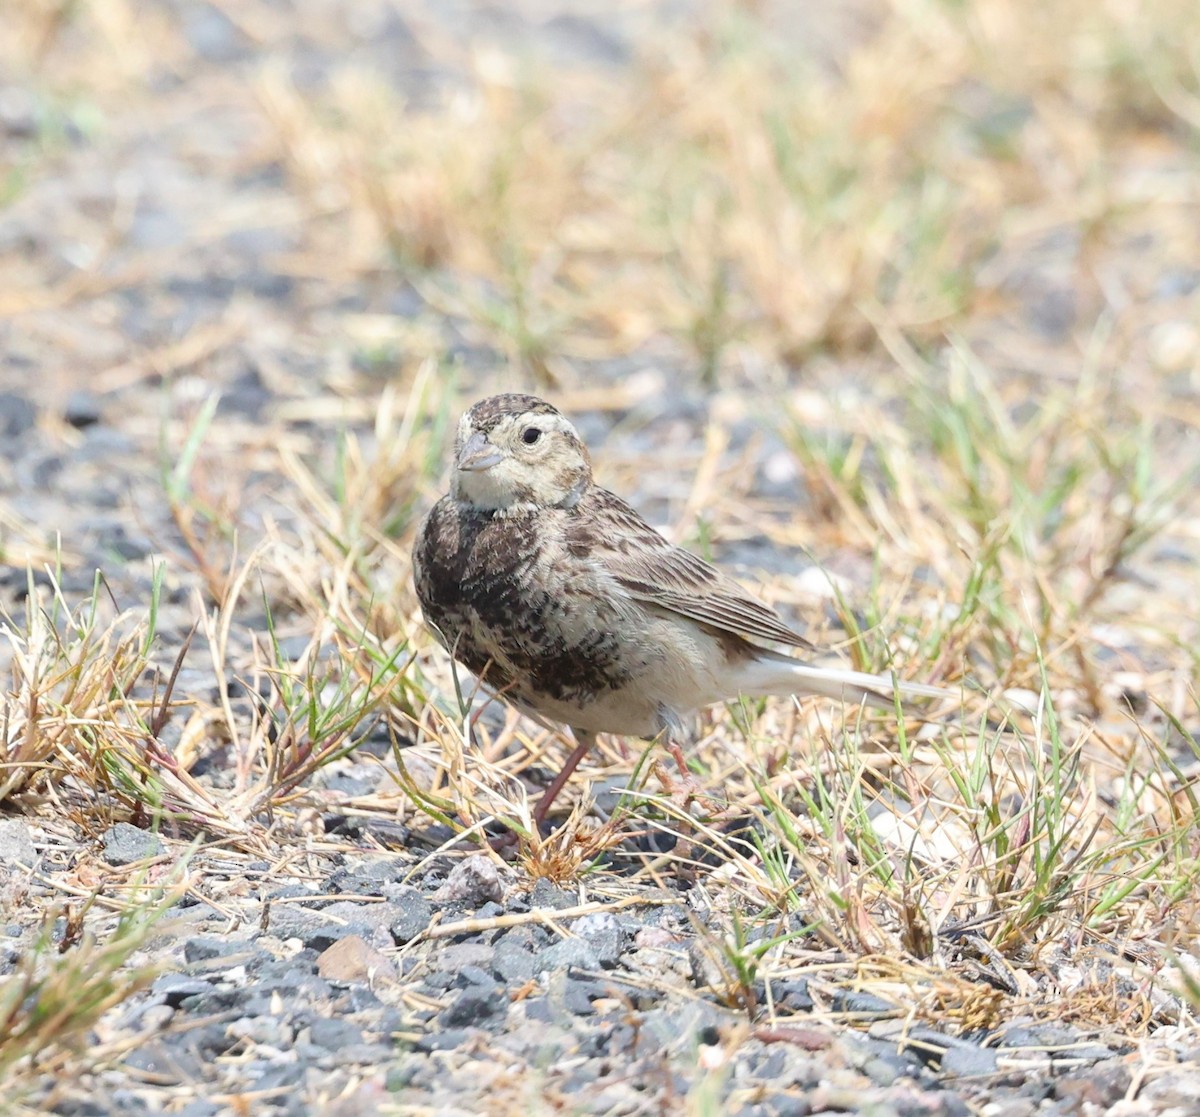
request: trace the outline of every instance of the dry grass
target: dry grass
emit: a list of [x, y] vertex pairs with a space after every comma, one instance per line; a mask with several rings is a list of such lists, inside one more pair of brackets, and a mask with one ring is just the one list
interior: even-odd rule
[[[842, 45], [834, 61], [805, 56], [802, 44], [732, 5], [671, 40], [670, 49], [647, 49], [620, 83], [594, 71], [548, 71], [487, 52], [475, 60], [476, 93], [455, 100], [444, 113], [410, 113], [402, 130], [387, 125], [403, 107], [368, 75], [352, 73], [315, 103], [274, 75], [264, 76], [260, 96], [282, 134], [296, 186], [311, 197], [342, 198], [370, 252], [381, 240], [434, 302], [478, 321], [537, 378], [553, 377], [563, 359], [632, 352], [665, 334], [677, 339], [711, 385], [728, 366], [797, 363], [813, 351], [874, 349], [880, 322], [914, 337], [937, 340], [948, 326], [997, 310], [1020, 259], [1056, 228], [1077, 230], [1088, 258], [1141, 226], [1186, 219], [1186, 205], [1132, 165], [1162, 136], [1183, 138], [1196, 123], [1195, 9], [1182, 0], [1145, 7], [1060, 1], [1021, 13], [1010, 4], [983, 0], [964, 9], [933, 4], [880, 4], [872, 31]], [[1082, 300], [1106, 295], [1084, 258]], [[485, 278], [486, 290], [463, 280], [463, 274]]]
[[[824, 1013], [837, 989], [867, 989], [895, 1004], [897, 1017], [969, 1031], [1027, 1012], [1132, 1040], [1169, 1023], [1194, 1031], [1195, 993], [1175, 959], [1197, 955], [1200, 618], [1195, 613], [1200, 417], [1200, 305], [1194, 286], [1162, 284], [1200, 255], [1194, 182], [1200, 115], [1200, 7], [1185, 1], [1023, 4], [981, 0], [966, 5], [883, 3], [827, 57], [807, 53], [754, 5], [723, 5], [664, 45], [645, 45], [619, 81], [597, 67], [558, 68], [480, 49], [469, 59], [471, 92], [410, 112], [381, 78], [347, 64], [318, 95], [300, 91], [269, 61], [251, 79], [267, 139], [315, 227], [307, 248], [330, 276], [403, 275], [433, 309], [509, 356], [515, 381], [554, 386], [565, 407], [648, 411], [645, 387], [586, 382], [577, 369], [616, 356], [689, 370], [714, 402], [705, 447], [627, 452], [616, 437], [603, 475], [624, 492], [646, 475], [693, 476], [671, 499], [671, 530], [699, 548], [764, 536], [784, 554], [801, 547], [844, 572], [833, 600], [787, 577], [765, 588], [863, 666], [962, 687], [961, 700], [928, 725], [808, 703], [737, 704], [704, 717], [692, 755], [696, 774], [750, 824], [732, 835], [710, 814], [680, 811], [653, 757], [606, 743], [573, 783], [579, 805], [550, 839], [533, 834], [524, 776], [562, 761], [566, 742], [517, 718], [480, 718], [469, 689], [420, 629], [407, 573], [414, 520], [435, 489], [456, 395], [436, 324], [347, 317], [346, 340], [362, 363], [395, 375], [381, 395], [364, 376], [352, 406], [376, 419], [369, 437], [265, 436], [253, 460], [299, 517], [245, 516], [247, 466], [232, 468], [214, 403], [179, 421], [164, 440], [163, 478], [214, 675], [258, 697], [244, 703], [175, 692], [167, 663], [151, 687], [157, 601], [113, 618], [100, 585], [86, 603], [41, 590], [4, 630], [11, 648], [0, 799], [25, 814], [64, 810], [89, 834], [122, 817], [264, 850], [300, 823], [314, 771], [350, 753], [374, 717], [386, 716], [395, 738], [394, 788], [346, 809], [439, 823], [469, 842], [497, 824], [515, 833], [522, 872], [621, 897], [682, 878], [690, 885], [712, 994], [762, 1028], [779, 1024], [772, 986], [804, 975]], [[112, 0], [75, 9], [18, 4], [13, 52], [104, 106], [180, 43], [168, 21], [130, 31], [131, 5]], [[762, 442], [730, 450], [729, 428], [749, 416], [798, 472], [796, 499], [771, 502], [753, 494]], [[68, 44], [94, 29], [135, 42], [120, 72], [94, 82], [95, 58], [66, 62]], [[637, 770], [636, 791], [603, 823], [584, 810], [586, 782]], [[216, 794], [190, 768], [218, 753], [234, 768], [234, 789]], [[678, 840], [670, 854], [633, 853], [626, 837], [639, 828]], [[270, 619], [252, 648], [238, 634], [251, 601]], [[246, 20], [264, 44], [280, 31], [270, 9]], [[1065, 327], [1038, 315], [1065, 292], [1071, 300]], [[174, 750], [159, 741], [168, 714], [188, 726]], [[312, 637], [300, 656], [284, 654], [283, 628]], [[5, 308], [32, 296], [0, 291]]]

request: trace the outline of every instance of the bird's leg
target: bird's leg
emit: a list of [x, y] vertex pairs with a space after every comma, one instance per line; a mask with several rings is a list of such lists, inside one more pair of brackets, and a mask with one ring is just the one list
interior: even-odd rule
[[668, 735], [665, 744], [668, 751], [677, 764], [680, 774], [687, 780], [694, 780], [694, 776], [689, 769], [680, 744], [672, 736]]
[[595, 744], [596, 734], [572, 728], [572, 732], [577, 743], [575, 748], [569, 755], [560, 771], [554, 778], [544, 792], [533, 814], [534, 823], [537, 827], [543, 822], [553, 802], [586, 754]]
[[659, 777], [664, 782], [669, 798], [679, 804], [680, 808], [686, 810], [689, 804], [694, 801], [705, 804], [719, 813], [722, 809], [705, 790], [701, 782], [690, 770], [680, 742], [686, 730], [678, 716], [668, 709], [660, 707], [659, 714], [660, 726], [659, 739], [678, 766], [681, 786], [674, 786], [663, 769], [659, 768]]

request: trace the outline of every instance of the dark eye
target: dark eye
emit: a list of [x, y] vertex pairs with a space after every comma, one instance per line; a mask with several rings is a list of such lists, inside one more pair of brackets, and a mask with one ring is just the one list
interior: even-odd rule
[[521, 435], [522, 441], [528, 445], [532, 445], [536, 443], [543, 432], [539, 428], [533, 427], [529, 427], [524, 429]]

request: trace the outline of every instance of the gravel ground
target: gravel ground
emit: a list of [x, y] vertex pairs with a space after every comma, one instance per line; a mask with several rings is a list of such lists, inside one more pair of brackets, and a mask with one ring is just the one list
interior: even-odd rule
[[[140, 959], [159, 968], [149, 987], [106, 1016], [96, 1035], [111, 1057], [76, 1080], [45, 1084], [46, 1109], [57, 1114], [154, 1113], [217, 1114], [243, 1111], [356, 1114], [382, 1111], [457, 1114], [558, 1111], [616, 1114], [671, 1111], [686, 1104], [737, 1114], [1188, 1113], [1195, 1100], [1194, 1045], [1157, 1040], [1160, 1066], [1136, 1103], [1121, 1104], [1146, 1053], [1080, 1027], [1019, 1016], [963, 1037], [898, 1018], [893, 1003], [816, 979], [776, 982], [769, 991], [780, 1023], [760, 1026], [701, 992], [710, 981], [696, 925], [706, 920], [702, 888], [608, 898], [529, 881], [480, 854], [416, 859], [410, 851], [350, 855], [317, 840], [295, 850], [291, 868], [215, 850], [193, 861], [194, 887], [159, 929]], [[10, 820], [0, 835], [4, 863], [36, 866], [35, 884], [22, 886], [25, 908], [52, 893], [56, 882], [79, 873], [81, 863], [115, 883], [123, 866], [167, 865], [172, 843], [123, 823], [88, 845]], [[25, 928], [20, 921], [7, 926], [6, 957], [21, 949]]]
[[[296, 827], [272, 835], [258, 855], [214, 842], [191, 852], [188, 890], [131, 962], [156, 968], [147, 987], [103, 1015], [80, 1071], [38, 1081], [24, 1111], [63, 1114], [494, 1114], [511, 1112], [934, 1115], [1194, 1114], [1200, 1094], [1200, 1051], [1189, 1029], [1166, 1026], [1135, 1047], [1111, 1030], [1029, 1012], [964, 1033], [905, 1020], [888, 1000], [819, 978], [760, 982], [753, 995], [774, 1007], [769, 1024], [718, 1000], [704, 934], [715, 902], [703, 883], [664, 874], [658, 887], [620, 887], [620, 873], [566, 890], [461, 847], [437, 852], [449, 833], [360, 808], [394, 773], [387, 735], [377, 729], [352, 756], [319, 772]], [[491, 386], [504, 357], [469, 320], [430, 305], [391, 268], [366, 269], [342, 257], [342, 230], [282, 172], [279, 142], [246, 92], [265, 66], [305, 89], [319, 88], [351, 56], [421, 104], [470, 87], [454, 58], [519, 43], [561, 64], [622, 67], [641, 40], [682, 5], [624, 5], [611, 17], [593, 5], [353, 4], [303, 0], [280, 6], [174, 0], [148, 6], [146, 19], [180, 29], [169, 54], [145, 68], [142, 96], [95, 127], [83, 105], [48, 105], [32, 84], [0, 82], [0, 151], [37, 180], [0, 211], [0, 506], [8, 565], [0, 570], [2, 604], [18, 619], [25, 609], [26, 564], [60, 563], [63, 595], [82, 602], [101, 569], [114, 610], [145, 608], [161, 557], [167, 560], [156, 662], [167, 672], [202, 610], [206, 572], [163, 487], [210, 390], [220, 389], [205, 497], [232, 509], [243, 556], [270, 530], [286, 532], [303, 519], [295, 492], [283, 487], [269, 453], [282, 445], [325, 462], [346, 428], [369, 441], [384, 377], [364, 357], [363, 335], [381, 317], [428, 331], [453, 362], [464, 399]], [[118, 822], [13, 814], [0, 822], [0, 967], [10, 973], [53, 905], [168, 877], [191, 837]], [[739, 384], [716, 397], [672, 388], [676, 368], [657, 354], [596, 363], [586, 387], [620, 387], [636, 405], [582, 413], [584, 433], [608, 454], [634, 461], [645, 440], [666, 440], [683, 456], [702, 449], [707, 414], [752, 417], [760, 404]], [[1080, 311], [1049, 254], [1044, 266], [1031, 260], [1026, 317], [994, 332], [991, 345], [1028, 330], [1051, 352]], [[1160, 599], [1195, 593], [1196, 539], [1186, 533], [1161, 545], [1154, 574]], [[237, 675], [269, 625], [252, 593], [238, 606], [227, 658]], [[201, 632], [184, 661], [177, 692], [212, 700], [221, 688]], [[724, 554], [750, 568], [795, 567], [795, 557], [747, 540]], [[679, 478], [666, 475], [630, 494], [653, 516]], [[784, 490], [767, 444], [752, 492], [769, 500]], [[66, 29], [54, 55], [93, 59], [98, 49]], [[304, 641], [304, 617], [284, 616], [282, 638]], [[115, 918], [99, 903], [86, 917], [101, 935]], [[654, 413], [651, 429], [612, 421]], [[46, 114], [61, 133], [43, 150]], [[834, 19], [811, 32], [838, 39]], [[220, 789], [221, 771], [193, 773]]]

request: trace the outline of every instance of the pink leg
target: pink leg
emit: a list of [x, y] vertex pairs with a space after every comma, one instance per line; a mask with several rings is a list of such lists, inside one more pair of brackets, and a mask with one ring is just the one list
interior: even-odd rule
[[681, 774], [685, 777], [693, 777], [688, 766], [680, 745], [673, 737], [668, 737], [665, 743], [668, 751], [676, 763]]
[[595, 745], [595, 734], [573, 729], [572, 731], [577, 743], [561, 769], [544, 792], [533, 814], [534, 824], [540, 826], [553, 802], [586, 754]]

